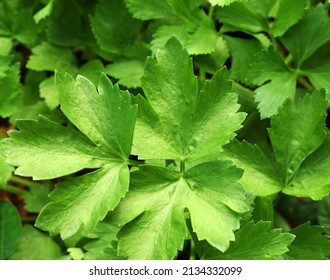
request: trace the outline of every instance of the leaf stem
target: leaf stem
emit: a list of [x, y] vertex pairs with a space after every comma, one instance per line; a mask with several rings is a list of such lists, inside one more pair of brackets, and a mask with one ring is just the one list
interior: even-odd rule
[[195, 245], [193, 241], [194, 240], [190, 240], [190, 247], [189, 260], [195, 260], [196, 258], [196, 254]]
[[328, 1], [325, 1], [324, 5], [327, 10], [330, 6], [330, 0], [326, 0]]
[[183, 173], [185, 172], [185, 162], [184, 161], [180, 161], [180, 172]]
[[287, 66], [289, 66], [293, 60], [293, 58], [292, 54], [289, 54], [285, 59], [284, 61]]
[[269, 34], [270, 38], [274, 51], [277, 51], [278, 49], [278, 44], [274, 36], [270, 33]]
[[15, 176], [12, 176], [10, 179], [10, 181], [16, 183], [21, 184], [25, 186], [29, 186], [27, 187], [38, 185], [38, 184], [31, 181], [30, 180]]
[[205, 81], [206, 79], [206, 74], [204, 70], [200, 69], [199, 70], [199, 77], [201, 81]]
[[17, 187], [13, 186], [9, 184], [8, 184], [4, 186], [0, 186], [0, 190], [1, 189], [5, 191], [10, 193], [19, 195], [23, 195], [27, 193], [27, 191]]
[[28, 216], [26, 217], [21, 217], [22, 222], [24, 223], [35, 222], [37, 218], [36, 216]]
[[213, 18], [214, 10], [214, 6], [212, 5], [211, 4], [208, 12], [208, 16], [211, 20]]
[[137, 166], [141, 165], [141, 162], [140, 161], [128, 159], [127, 161], [126, 159], [126, 163], [131, 166]]
[[299, 77], [298, 79], [298, 83], [299, 83], [305, 87], [307, 89], [312, 92], [315, 89], [313, 85], [308, 82], [305, 77]]

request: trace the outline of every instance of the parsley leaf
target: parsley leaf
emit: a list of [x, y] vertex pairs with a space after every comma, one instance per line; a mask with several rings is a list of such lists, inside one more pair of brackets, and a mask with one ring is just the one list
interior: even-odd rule
[[[245, 201], [244, 188], [236, 182], [243, 173], [228, 162], [214, 161], [195, 166], [182, 174], [165, 168], [153, 166], [141, 166], [138, 171], [132, 173], [130, 190], [125, 198], [121, 202], [113, 214], [112, 223], [117, 223], [124, 226], [119, 233], [119, 240], [118, 249], [120, 255], [127, 256], [131, 259], [171, 259], [175, 257], [178, 249], [182, 249], [184, 240], [187, 234], [185, 209], [188, 209], [192, 222], [192, 227], [200, 240], [206, 239], [211, 244], [223, 252], [228, 248], [230, 240], [234, 240], [234, 235], [232, 231], [239, 228], [239, 222], [240, 214], [246, 212], [249, 208]], [[140, 236], [140, 242], [136, 242], [136, 236]]]
[[1, 63], [0, 70], [0, 117], [7, 117], [14, 113], [21, 104], [22, 100], [22, 90], [20, 82], [20, 75], [19, 71], [20, 65], [17, 63], [11, 64], [12, 56], [0, 56], [0, 65]]
[[112, 1], [101, 0], [97, 6], [95, 11], [95, 15], [91, 17], [91, 23], [93, 32], [97, 40], [99, 45], [103, 50], [114, 53], [120, 53], [124, 52], [126, 47], [134, 43], [137, 37], [142, 24], [142, 22], [133, 18], [126, 8], [124, 1], [120, 0], [110, 0]]
[[62, 259], [61, 249], [57, 243], [51, 238], [43, 234], [35, 228], [27, 224], [22, 229], [17, 250], [11, 255], [10, 259], [13, 260], [57, 260]]
[[289, 250], [289, 246], [294, 240], [295, 236], [290, 233], [283, 233], [281, 228], [272, 229], [271, 222], [263, 221], [256, 222], [250, 221], [241, 227], [235, 234], [235, 240], [226, 252], [222, 253], [210, 247], [203, 258], [208, 259], [240, 260], [249, 260], [276, 259], [276, 257], [281, 255]]
[[197, 79], [193, 74], [193, 68], [187, 52], [175, 38], [171, 38], [162, 49], [157, 52], [156, 59], [152, 58], [147, 59], [145, 70], [145, 75], [141, 80], [146, 99], [141, 96], [136, 98], [139, 108], [135, 133], [133, 142], [140, 159], [171, 159], [192, 160], [219, 152], [221, 146], [227, 143], [235, 136], [234, 131], [240, 128], [240, 125], [244, 118], [244, 113], [235, 113], [238, 109], [236, 94], [230, 93], [231, 85], [228, 81], [228, 75], [225, 69], [219, 70], [210, 81], [205, 82], [203, 90], [199, 92]]
[[[317, 200], [329, 194], [330, 189], [327, 183], [330, 158], [326, 151], [329, 149], [329, 133], [325, 126], [325, 122], [327, 103], [324, 92], [317, 91], [310, 95], [306, 95], [296, 106], [292, 100], [288, 99], [280, 109], [278, 114], [271, 119], [271, 127], [268, 131], [274, 152], [274, 162], [267, 159], [266, 155], [255, 146], [244, 142], [240, 143], [234, 141], [225, 147], [225, 152], [223, 158], [233, 160], [237, 166], [246, 169], [241, 182], [250, 190], [259, 196], [264, 196], [274, 194], [282, 188], [283, 192], [290, 195], [308, 197]], [[290, 122], [286, 122], [289, 118]]]
[[285, 259], [300, 260], [326, 260], [330, 253], [330, 241], [328, 236], [322, 234], [324, 229], [320, 226], [311, 226], [309, 222], [296, 227], [289, 232], [293, 234], [297, 237], [293, 241], [289, 246], [289, 251], [285, 253], [284, 257]]
[[15, 206], [7, 201], [0, 200], [0, 260], [8, 259], [11, 255], [16, 249], [18, 245], [20, 233], [21, 233], [21, 222], [19, 214]]
[[[38, 121], [17, 121], [17, 126], [22, 131], [11, 131], [11, 138], [2, 140], [1, 146], [5, 151], [8, 160], [12, 165], [17, 166], [16, 173], [25, 176], [32, 176], [36, 179], [42, 179], [55, 178], [87, 168], [101, 168], [95, 171], [79, 177], [75, 177], [59, 184], [51, 195], [51, 202], [42, 209], [37, 221], [37, 226], [48, 231], [52, 234], [61, 233], [62, 238], [65, 239], [75, 234], [81, 227], [87, 231], [94, 227], [99, 220], [103, 219], [107, 212], [115, 207], [127, 191], [129, 182], [129, 173], [127, 162], [130, 152], [136, 113], [136, 106], [131, 105], [129, 93], [121, 91], [104, 76], [101, 77], [97, 92], [94, 85], [84, 77], [78, 76], [76, 80], [67, 74], [57, 73], [56, 78], [57, 89], [62, 110], [68, 118], [81, 132], [69, 127], [64, 127], [41, 116]], [[34, 155], [38, 155], [38, 160], [35, 159]], [[56, 218], [52, 215], [57, 212]], [[58, 151], [60, 146], [62, 152]]]
[[328, 15], [327, 11], [321, 3], [314, 8], [297, 24], [292, 27], [285, 33], [281, 39], [283, 43], [293, 56], [298, 65], [299, 66], [320, 47], [324, 44], [330, 40], [330, 19]]

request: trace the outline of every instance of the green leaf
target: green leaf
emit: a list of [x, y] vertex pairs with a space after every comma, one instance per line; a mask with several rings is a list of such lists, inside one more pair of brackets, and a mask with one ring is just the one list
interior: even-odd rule
[[26, 119], [31, 119], [38, 120], [39, 115], [42, 115], [49, 119], [49, 120], [54, 121], [58, 123], [64, 123], [67, 121], [61, 111], [56, 109], [51, 111], [48, 106], [41, 100], [31, 105], [27, 105], [19, 106], [21, 107], [17, 110], [15, 112], [10, 119], [10, 123], [16, 124], [17, 120]]
[[[170, 26], [163, 26], [157, 31], [152, 42], [152, 48], [154, 52], [163, 47], [166, 42], [174, 35], [182, 42], [187, 49], [190, 55], [208, 54], [213, 52], [215, 49], [216, 42], [218, 38], [216, 33], [213, 29], [203, 26], [196, 28], [189, 29], [184, 25], [172, 25]], [[192, 30], [189, 32], [186, 30]]]
[[230, 5], [225, 7], [220, 8], [217, 14], [217, 18], [222, 22], [238, 28], [241, 30], [249, 32], [256, 33], [264, 31], [269, 31], [268, 16], [270, 12], [276, 1], [274, 0], [266, 0], [262, 1], [256, 0], [251, 0], [249, 1], [244, 1], [240, 2], [236, 1]]
[[234, 131], [238, 129], [244, 118], [244, 113], [238, 113], [237, 96], [230, 92], [231, 85], [228, 81], [228, 74], [224, 68], [219, 70], [210, 81], [205, 82], [204, 89], [200, 93], [197, 80], [193, 73], [192, 63], [187, 52], [176, 39], [172, 37], [163, 48], [157, 52], [156, 59], [148, 58], [146, 64], [145, 75], [141, 80], [146, 99], [138, 95], [136, 102], [140, 105], [134, 138], [134, 144], [140, 159], [171, 159], [192, 160], [219, 152], [221, 146], [229, 142], [235, 135]]
[[91, 60], [81, 66], [80, 68], [76, 70], [80, 75], [84, 76], [90, 80], [96, 87], [99, 83], [100, 77], [102, 73], [106, 70], [102, 62], [98, 59], [93, 59], [95, 60]]
[[[227, 36], [224, 36], [226, 42], [230, 50], [232, 58], [232, 63], [230, 71], [231, 77], [232, 79], [243, 82], [245, 84], [250, 85], [253, 83], [247, 79], [247, 74], [250, 70], [250, 66], [255, 60], [255, 54], [261, 50], [261, 44], [256, 40], [236, 38], [231, 37]], [[263, 73], [260, 70], [259, 74]]]
[[118, 226], [104, 222], [100, 222], [88, 237], [95, 238], [95, 239], [87, 243], [84, 247], [85, 250], [87, 250], [84, 257], [85, 260], [112, 260], [123, 259], [117, 256], [117, 235], [120, 229]]
[[84, 257], [84, 253], [82, 249], [81, 248], [77, 248], [71, 247], [72, 248], [68, 248], [67, 251], [69, 254], [72, 260], [82, 260]]
[[306, 75], [310, 81], [316, 89], [325, 89], [327, 93], [327, 99], [330, 100], [330, 82], [328, 78], [330, 73], [330, 64], [326, 64], [315, 68], [306, 70]]
[[281, 228], [272, 228], [271, 222], [261, 221], [255, 223], [251, 220], [238, 230], [235, 235], [235, 241], [231, 243], [229, 249], [224, 253], [214, 250], [210, 250], [206, 256], [205, 259], [242, 260], [263, 260], [276, 259], [276, 257], [288, 251], [288, 246], [291, 244], [295, 237], [292, 233], [283, 233]]
[[38, 121], [17, 121], [17, 125], [20, 131], [12, 131], [9, 139], [4, 139], [1, 143], [1, 147], [7, 157], [8, 162], [12, 162], [14, 166], [18, 166], [16, 173], [25, 176], [32, 176], [36, 179], [48, 179], [63, 176], [87, 168], [101, 168], [95, 171], [79, 177], [75, 177], [58, 185], [51, 195], [51, 202], [44, 207], [38, 217], [36, 225], [54, 235], [60, 233], [63, 239], [69, 238], [79, 231], [87, 232], [93, 228], [99, 220], [103, 219], [109, 210], [113, 210], [128, 189], [129, 181], [129, 173], [127, 163], [130, 152], [136, 113], [136, 106], [131, 104], [129, 92], [120, 91], [118, 86], [114, 86], [106, 76], [102, 75], [97, 91], [92, 82], [79, 75], [76, 80], [67, 74], [56, 73], [56, 81], [61, 107], [68, 118], [81, 132], [69, 127], [64, 127], [41, 116]]
[[95, 11], [95, 15], [91, 17], [92, 30], [97, 40], [100, 47], [104, 50], [110, 52], [116, 53], [120, 53], [124, 52], [125, 47], [130, 45], [134, 43], [137, 37], [142, 24], [142, 22], [133, 18], [128, 11], [123, 0], [110, 0], [112, 1], [101, 0], [97, 6]]
[[[3, 56], [7, 56], [10, 52], [13, 46], [13, 42], [11, 38], [0, 37], [0, 56], [5, 55]], [[1, 63], [2, 65], [2, 62]]]
[[208, 2], [210, 2], [213, 6], [217, 5], [222, 6], [230, 5], [231, 3], [240, 1], [242, 0], [208, 0]]
[[271, 32], [274, 37], [278, 37], [283, 35], [290, 27], [298, 22], [304, 15], [306, 5], [306, 1], [304, 0], [280, 0], [278, 9], [277, 14], [276, 14], [274, 23], [271, 28]]
[[290, 70], [285, 64], [283, 60], [278, 53], [270, 49], [260, 52], [254, 54], [254, 61], [250, 66], [248, 73], [246, 77], [247, 82], [257, 85], [263, 85], [255, 90], [256, 94], [255, 99], [258, 103], [258, 107], [262, 119], [269, 117], [277, 113], [278, 109], [284, 102], [288, 98], [293, 99], [295, 95], [296, 83], [296, 74]]
[[27, 64], [27, 68], [39, 71], [53, 71], [56, 69], [63, 71], [71, 71], [74, 67], [75, 61], [75, 57], [70, 49], [66, 48], [57, 47], [46, 42], [43, 42], [42, 44], [32, 49], [32, 53]]
[[6, 161], [14, 166], [18, 166], [14, 174], [25, 176], [31, 176], [35, 179], [41, 180], [54, 178], [66, 175], [87, 168], [94, 168], [99, 167], [106, 163], [107, 161], [104, 155], [98, 151], [97, 147], [84, 136], [73, 129], [68, 127], [64, 127], [41, 116], [36, 120], [18, 120], [16, 124], [20, 131], [9, 131], [10, 138], [2, 139], [0, 147], [6, 157]]
[[256, 197], [254, 201], [253, 207], [254, 207], [252, 215], [253, 215], [253, 220], [257, 222], [260, 221], [270, 221], [273, 226], [275, 216], [274, 211], [274, 200], [275, 200], [273, 196], [266, 196], [264, 197]]
[[0, 260], [8, 259], [16, 249], [18, 245], [19, 238], [21, 230], [21, 222], [19, 214], [15, 206], [8, 202], [0, 199]]
[[318, 211], [317, 218], [320, 225], [324, 227], [324, 232], [329, 235], [330, 233], [330, 196], [326, 196], [328, 197], [323, 198], [323, 200], [319, 202], [318, 207]]
[[159, 19], [168, 18], [174, 17], [173, 11], [166, 1], [150, 0], [144, 1], [146, 0], [124, 0], [128, 9], [133, 15], [136, 18], [143, 20]]
[[34, 19], [36, 23], [38, 23], [43, 19], [44, 19], [50, 15], [52, 11], [54, 6], [55, 0], [49, 0], [49, 2], [33, 16], [33, 20]]
[[22, 90], [20, 82], [20, 72], [19, 70], [20, 66], [18, 62], [14, 64], [9, 66], [4, 73], [0, 73], [0, 116], [5, 118], [13, 114], [21, 104], [22, 100], [21, 99]]
[[[6, 185], [8, 181], [12, 175], [12, 173], [14, 169], [10, 165], [5, 162], [5, 158], [4, 157], [0, 155], [0, 188]], [[1, 140], [1, 135], [0, 138]]]
[[126, 164], [108, 164], [103, 168], [85, 175], [68, 180], [57, 185], [55, 191], [50, 194], [51, 202], [43, 208], [36, 222], [36, 224], [39, 228], [49, 230], [51, 235], [60, 232], [63, 240], [71, 236], [83, 227], [83, 232], [89, 232], [98, 222], [104, 218], [108, 211], [113, 209], [128, 190], [129, 178], [129, 172]]
[[100, 81], [97, 92], [94, 85], [87, 79], [82, 76], [78, 75], [75, 81], [70, 75], [57, 73], [56, 78], [57, 89], [61, 106], [61, 109], [69, 120], [95, 144], [111, 157], [119, 159], [125, 159], [129, 157], [130, 153], [134, 127], [134, 121], [137, 108], [130, 105], [130, 96], [128, 92], [120, 91], [118, 85], [113, 86], [110, 80], [104, 75], [102, 75]]
[[143, 75], [144, 71], [144, 62], [143, 62], [139, 60], [121, 60], [107, 66], [105, 72], [109, 75], [113, 76], [114, 78], [118, 79], [118, 83], [125, 86], [129, 88], [136, 88], [141, 86], [141, 84], [140, 80]]
[[284, 35], [281, 40], [285, 46], [290, 52], [293, 56], [296, 62], [297, 61], [299, 66], [309, 57], [320, 47], [324, 44], [330, 40], [330, 19], [328, 15], [327, 11], [321, 3], [314, 8], [301, 20], [295, 25], [290, 28]]
[[51, 13], [47, 19], [46, 24], [46, 30], [48, 42], [57, 46], [78, 48], [82, 46], [88, 46], [96, 44], [89, 22], [89, 15], [95, 8], [97, 1], [87, 1], [65, 0], [54, 0], [54, 6]]
[[25, 225], [22, 230], [17, 250], [11, 255], [10, 259], [13, 260], [57, 260], [62, 259], [61, 248], [57, 245], [53, 239], [47, 236], [39, 231], [31, 225]]
[[271, 127], [269, 130], [269, 134], [278, 164], [279, 162], [284, 170], [285, 177], [287, 182], [292, 178], [299, 168], [304, 160], [316, 150], [323, 142], [326, 136], [325, 120], [326, 114], [327, 102], [325, 98], [324, 93], [315, 91], [312, 95], [307, 95], [296, 105], [290, 100], [284, 103], [283, 107], [279, 108], [279, 113], [271, 119]]
[[34, 44], [37, 38], [37, 28], [36, 24], [33, 19], [32, 10], [28, 8], [21, 8], [20, 6], [21, 4], [16, 2], [7, 0], [0, 3], [0, 36], [4, 35], [9, 36], [13, 39], [17, 41], [26, 45], [30, 46]]
[[24, 193], [24, 208], [31, 213], [39, 213], [44, 206], [49, 202], [49, 194], [51, 190], [50, 184], [45, 183], [43, 184], [30, 184], [29, 187], [29, 191]]
[[39, 86], [40, 96], [40, 97], [44, 98], [45, 102], [47, 105], [51, 110], [57, 107], [59, 104], [58, 98], [56, 94], [56, 87], [54, 75], [42, 81]]
[[[318, 200], [330, 194], [330, 174], [329, 176], [330, 160], [329, 150], [330, 148], [330, 136], [329, 131], [327, 137], [321, 147], [308, 157], [302, 164], [300, 168], [297, 172], [293, 180], [283, 191], [285, 193], [289, 195], [293, 195], [299, 197], [310, 197], [315, 200]], [[312, 137], [311, 133], [308, 137]]]
[[270, 160], [260, 149], [258, 146], [250, 144], [244, 141], [240, 143], [240, 142], [234, 140], [229, 144], [224, 147], [224, 152], [220, 156], [225, 159], [233, 161], [234, 164], [240, 168], [244, 169], [244, 173], [241, 179], [240, 178], [240, 183], [246, 188], [251, 191], [257, 196], [267, 196], [272, 194], [277, 193], [282, 190], [282, 183], [280, 177], [277, 173], [272, 162]]
[[[278, 1], [272, 0], [263, 1], [261, 2], [257, 0], [237, 2], [229, 6], [218, 10], [217, 17], [220, 21], [228, 25], [237, 29], [237, 31], [243, 31], [252, 35], [262, 35], [261, 32], [265, 32], [275, 37], [278, 37], [284, 34], [288, 29], [299, 21], [303, 16], [305, 11], [306, 1], [302, 0], [282, 0]], [[269, 18], [273, 18], [275, 22], [270, 23]]]
[[[186, 171], [183, 175], [165, 168], [153, 166], [141, 166], [139, 170], [132, 173], [131, 186], [129, 192], [116, 209], [112, 218], [112, 222], [124, 226], [119, 233], [119, 242], [118, 249], [120, 255], [127, 256], [131, 259], [171, 259], [175, 257], [178, 249], [182, 249], [184, 240], [187, 234], [185, 209], [188, 209], [193, 229], [200, 240], [206, 240], [220, 250], [224, 251], [228, 248], [230, 240], [234, 240], [233, 230], [238, 229], [240, 216], [249, 209], [245, 201], [245, 189], [236, 182], [242, 175], [242, 171], [232, 166], [229, 162], [213, 161], [196, 166]], [[136, 236], [139, 236], [139, 242], [136, 242]]]
[[258, 104], [258, 108], [260, 112], [261, 119], [269, 118], [274, 115], [278, 112], [278, 108], [288, 99], [294, 99], [296, 86], [296, 78], [294, 74], [290, 73], [283, 73], [278, 76], [273, 78], [270, 82], [263, 85], [255, 90], [256, 94], [255, 96], [255, 100]]
[[207, 55], [201, 55], [194, 57], [194, 64], [198, 67], [203, 71], [213, 74], [220, 68], [223, 67], [226, 61], [229, 57], [229, 50], [225, 41], [222, 37], [218, 37], [216, 44], [216, 46], [215, 51], [214, 51]]
[[284, 256], [285, 259], [302, 260], [328, 260], [330, 253], [330, 243], [329, 236], [323, 235], [323, 228], [320, 226], [311, 226], [309, 222], [296, 227], [289, 232], [296, 236], [295, 240], [288, 246], [289, 250]]

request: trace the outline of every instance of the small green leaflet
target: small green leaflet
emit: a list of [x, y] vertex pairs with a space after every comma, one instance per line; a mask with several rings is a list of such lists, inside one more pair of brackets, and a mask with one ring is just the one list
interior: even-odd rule
[[203, 88], [200, 92], [196, 78], [193, 74], [193, 66], [187, 52], [182, 46], [177, 39], [173, 37], [166, 43], [165, 47], [157, 52], [156, 59], [149, 57], [146, 62], [145, 75], [141, 81], [146, 99], [139, 95], [136, 99], [139, 109], [133, 143], [140, 159], [176, 159], [190, 161], [219, 152], [222, 145], [228, 143], [235, 135], [235, 131], [240, 128], [244, 117], [244, 113], [238, 113], [237, 95], [230, 92], [231, 84], [228, 80], [228, 74], [225, 68], [220, 69], [211, 80], [206, 82]]
[[[120, 231], [118, 249], [119, 255], [127, 256], [131, 259], [173, 259], [176, 255], [178, 250], [182, 249], [184, 240], [188, 234], [185, 220], [187, 216], [186, 209], [188, 210], [193, 229], [200, 240], [206, 240], [215, 247], [222, 251], [227, 249], [230, 241], [234, 240], [233, 231], [239, 228], [239, 221], [241, 214], [250, 209], [246, 203], [245, 192], [244, 188], [236, 182], [242, 176], [242, 171], [232, 166], [230, 162], [218, 161], [212, 161], [195, 166], [183, 173], [176, 172], [162, 167], [150, 166], [141, 166], [138, 171], [132, 172], [131, 185], [128, 194], [121, 202], [114, 212], [111, 222], [124, 226]], [[136, 242], [136, 236], [139, 236], [139, 242]]]
[[65, 239], [75, 234], [81, 228], [87, 231], [94, 227], [99, 220], [103, 219], [108, 211], [113, 209], [128, 190], [129, 180], [129, 172], [127, 164], [130, 153], [136, 114], [136, 105], [131, 105], [130, 94], [119, 90], [117, 85], [113, 86], [106, 76], [102, 76], [97, 90], [89, 80], [81, 76], [74, 79], [68, 74], [56, 73], [56, 79], [57, 89], [62, 110], [66, 116], [79, 131], [74, 128], [64, 127], [43, 117], [39, 117], [38, 121], [17, 121], [17, 125], [20, 131], [10, 131], [10, 138], [2, 141], [0, 146], [10, 163], [14, 166], [18, 166], [15, 173], [24, 176], [32, 176], [36, 179], [47, 179], [59, 177], [87, 168], [100, 168], [94, 171], [79, 177], [74, 177], [59, 184], [51, 195], [51, 202], [43, 208], [36, 223], [38, 227], [48, 231], [52, 234], [61, 233], [62, 238]]
[[90, 46], [96, 44], [89, 22], [89, 16], [92, 11], [94, 11], [97, 1], [80, 1], [78, 2], [74, 0], [55, 0], [52, 10], [45, 22], [46, 25], [44, 29], [46, 31], [48, 42], [57, 46], [66, 47], [80, 48], [84, 46]]
[[[5, 162], [5, 158], [4, 157], [0, 155], [0, 189], [6, 185], [11, 176], [13, 171], [13, 167], [12, 167]], [[0, 134], [0, 138], [1, 140], [1, 136]]]
[[49, 2], [33, 16], [33, 20], [34, 19], [36, 23], [38, 23], [43, 19], [44, 19], [50, 15], [53, 9], [55, 0], [49, 0]]
[[246, 81], [255, 85], [262, 85], [256, 89], [255, 101], [258, 103], [258, 107], [262, 119], [270, 117], [277, 113], [278, 108], [282, 105], [287, 98], [293, 99], [295, 95], [297, 75], [288, 68], [279, 54], [271, 49], [265, 51], [254, 53], [254, 62], [250, 65], [248, 73], [246, 76]]
[[50, 184], [48, 183], [42, 183], [44, 184], [36, 183], [31, 183], [29, 186], [29, 191], [25, 192], [23, 197], [24, 199], [24, 208], [30, 212], [33, 213], [39, 213], [44, 206], [49, 202], [49, 194], [51, 190]]
[[231, 160], [239, 167], [244, 169], [244, 174], [240, 181], [241, 184], [258, 196], [265, 196], [277, 193], [282, 190], [282, 184], [278, 178], [279, 176], [276, 171], [271, 161], [262, 151], [258, 146], [249, 143], [245, 141], [241, 142], [234, 140], [228, 145], [224, 147], [224, 152], [220, 156], [225, 159]]
[[311, 226], [309, 222], [296, 227], [289, 232], [297, 236], [292, 243], [288, 247], [289, 251], [285, 253], [284, 258], [294, 260], [327, 260], [330, 254], [330, 243], [329, 236], [323, 235], [323, 228], [320, 226]]
[[295, 240], [295, 235], [290, 233], [283, 233], [281, 228], [272, 228], [271, 222], [263, 221], [256, 222], [250, 221], [240, 228], [235, 234], [235, 241], [231, 243], [230, 247], [226, 252], [222, 253], [212, 248], [207, 251], [203, 259], [230, 260], [264, 260], [275, 259], [289, 250], [289, 245]]
[[22, 100], [21, 99], [22, 89], [20, 83], [20, 74], [19, 70], [20, 66], [19, 63], [10, 64], [13, 58], [12, 56], [4, 56], [0, 55], [0, 116], [4, 118], [9, 116], [13, 114], [17, 108], [21, 105]]
[[17, 249], [15, 251], [10, 258], [12, 260], [58, 260], [62, 259], [61, 249], [57, 243], [51, 238], [42, 233], [32, 226], [27, 224], [22, 229]]
[[300, 168], [295, 175], [294, 179], [283, 192], [289, 195], [301, 197], [306, 196], [310, 197], [315, 200], [318, 200], [330, 194], [330, 183], [329, 185], [330, 177], [329, 171], [330, 165], [330, 157], [329, 153], [330, 145], [330, 134], [329, 132], [323, 144], [303, 162]]
[[125, 86], [129, 88], [136, 88], [141, 86], [140, 80], [143, 75], [144, 67], [144, 62], [134, 59], [136, 60], [121, 60], [107, 66], [105, 70], [106, 73], [117, 79], [118, 79], [118, 83]]
[[174, 17], [174, 15], [172, 11], [170, 6], [168, 5], [167, 1], [149, 0], [124, 0], [125, 3], [129, 11], [135, 18], [143, 20], [160, 19]]
[[38, 71], [53, 71], [56, 69], [61, 69], [61, 71], [71, 72], [75, 67], [75, 58], [72, 51], [68, 48], [58, 47], [46, 42], [41, 43], [43, 44], [37, 46], [32, 49], [32, 54], [29, 58], [29, 60], [27, 64], [27, 68]]
[[330, 19], [327, 11], [322, 4], [319, 4], [306, 15], [300, 22], [289, 29], [284, 35], [281, 40], [285, 46], [290, 52], [295, 60], [298, 64], [298, 67], [310, 56], [320, 47], [330, 40]]
[[[231, 55], [232, 59], [231, 72], [231, 78], [244, 84], [249, 85], [253, 85], [253, 81], [247, 80], [247, 74], [250, 70], [250, 65], [254, 62], [256, 58], [254, 54], [262, 50], [262, 46], [257, 40], [247, 39], [235, 38], [228, 36], [224, 36], [226, 42], [229, 48]], [[259, 74], [263, 73], [260, 70]]]
[[24, 8], [21, 7], [22, 4], [18, 1], [4, 0], [0, 4], [0, 36], [9, 37], [23, 44], [28, 46], [32, 46], [35, 42], [37, 38], [37, 27], [35, 22], [34, 22], [31, 9], [26, 7]]
[[312, 95], [306, 95], [296, 106], [293, 102], [287, 101], [279, 110], [279, 114], [275, 116], [271, 119], [271, 127], [268, 131], [277, 162], [283, 167], [286, 181], [290, 181], [297, 171], [304, 160], [318, 148], [324, 141], [327, 133], [326, 131], [325, 122], [327, 102], [323, 93], [321, 92], [316, 92]]
[[168, 40], [174, 35], [178, 38], [183, 45], [188, 49], [189, 54], [195, 55], [202, 54], [209, 54], [215, 51], [217, 40], [219, 36], [212, 21], [199, 6], [206, 1], [200, 0], [166, 0], [162, 1], [152, 0], [145, 1], [137, 0], [125, 0], [127, 6], [129, 10], [135, 18], [146, 20], [156, 20], [163, 19], [164, 21], [157, 22], [158, 30], [154, 33], [151, 45], [153, 53], [156, 53], [158, 49], [163, 47]]
[[7, 201], [0, 200], [0, 260], [8, 259], [11, 255], [16, 249], [18, 245], [20, 233], [21, 233], [21, 222], [19, 214], [15, 206]]
[[109, 260], [124, 259], [121, 257], [117, 256], [117, 245], [118, 241], [117, 239], [117, 235], [120, 229], [118, 226], [104, 222], [99, 222], [93, 230], [87, 237], [94, 238], [83, 247], [87, 251], [84, 256], [84, 260]]
[[243, 1], [241, 0], [208, 0], [208, 2], [210, 2], [214, 7], [215, 5], [224, 6], [229, 5], [234, 2]]
[[326, 196], [328, 197], [323, 198], [318, 205], [318, 212], [317, 217], [319, 224], [323, 225], [324, 229], [324, 232], [329, 235], [330, 233], [330, 196]]
[[306, 4], [306, 0], [282, 0], [278, 1], [274, 0], [265, 0], [261, 1], [257, 0], [250, 0], [248, 1], [237, 1], [229, 6], [219, 9], [217, 18], [222, 22], [238, 31], [242, 31], [251, 34], [257, 34], [261, 35], [264, 31], [274, 37], [282, 36], [288, 29], [299, 21], [303, 17]]
[[90, 17], [93, 32], [101, 49], [111, 53], [116, 53], [120, 54], [125, 53], [125, 48], [134, 43], [137, 38], [140, 29], [142, 25], [142, 22], [132, 17], [126, 7], [124, 1], [120, 0], [101, 0], [97, 6], [95, 11], [95, 15]]
[[316, 200], [322, 198], [330, 193], [329, 177], [330, 157], [328, 152], [330, 143], [329, 133], [325, 126], [325, 122], [327, 103], [324, 92], [319, 91], [315, 91], [312, 95], [306, 95], [296, 106], [291, 100], [287, 100], [280, 109], [278, 114], [271, 119], [271, 127], [268, 131], [274, 152], [275, 162], [273, 162], [266, 157], [261, 150], [254, 146], [245, 142], [234, 141], [225, 147], [223, 158], [231, 160], [239, 167], [246, 169], [241, 181], [245, 187], [259, 196], [266, 196], [278, 192], [281, 188], [284, 193], [295, 196], [309, 197]]

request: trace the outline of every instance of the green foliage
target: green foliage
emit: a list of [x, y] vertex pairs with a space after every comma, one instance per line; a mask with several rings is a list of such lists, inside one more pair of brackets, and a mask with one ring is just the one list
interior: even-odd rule
[[18, 211], [17, 210], [14, 205], [4, 200], [0, 200], [0, 260], [8, 259], [16, 249], [18, 245], [19, 238], [21, 230], [21, 223]]
[[236, 232], [235, 241], [225, 253], [220, 254], [211, 247], [204, 257], [206, 259], [223, 259], [227, 260], [236, 259], [248, 259], [252, 260], [271, 259], [276, 259], [277, 256], [281, 255], [289, 250], [288, 246], [295, 238], [294, 234], [287, 233], [283, 233], [281, 229], [273, 229], [270, 222], [259, 221], [258, 223], [249, 222]]
[[61, 250], [58, 244], [54, 243], [56, 242], [49, 237], [48, 237], [43, 234], [31, 225], [25, 225], [22, 229], [19, 241], [17, 250], [12, 254], [10, 259], [13, 260], [56, 260], [62, 258]]
[[[320, 199], [326, 196], [330, 193], [330, 187], [328, 183], [329, 154], [325, 150], [329, 148], [329, 132], [325, 125], [325, 111], [327, 104], [324, 93], [317, 91], [310, 95], [305, 96], [296, 106], [293, 101], [289, 100], [281, 107], [278, 114], [271, 119], [271, 126], [268, 131], [273, 150], [272, 157], [274, 161], [269, 160], [265, 154], [257, 147], [245, 142], [240, 143], [235, 140], [225, 148], [224, 158], [232, 160], [245, 171], [241, 182], [258, 196], [265, 196], [273, 194], [281, 190], [285, 193], [300, 197], [309, 197], [316, 200]], [[289, 118], [290, 122], [286, 122]]]
[[330, 36], [329, 1], [283, 0], [91, 0], [0, 0], [0, 150], [0, 225], [0, 257], [4, 259], [84, 259], [89, 260], [146, 259], [251, 259], [329, 259], [330, 140], [328, 111], [330, 102]]

